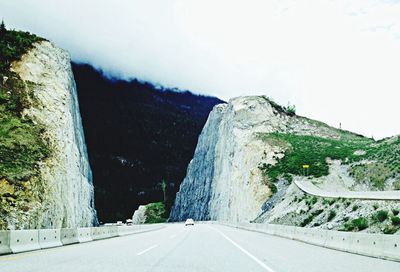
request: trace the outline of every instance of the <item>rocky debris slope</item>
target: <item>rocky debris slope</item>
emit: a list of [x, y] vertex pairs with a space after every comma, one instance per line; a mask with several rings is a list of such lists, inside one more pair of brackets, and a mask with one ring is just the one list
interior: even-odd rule
[[[189, 164], [186, 177], [183, 182], [170, 215], [170, 221], [181, 221], [191, 217], [197, 220], [255, 221], [350, 230], [382, 231], [386, 233], [398, 231], [398, 202], [351, 200], [331, 200], [306, 195], [291, 181], [305, 176], [315, 185], [322, 189], [358, 191], [379, 190], [395, 190], [399, 184], [400, 168], [397, 162], [399, 142], [397, 137], [378, 141], [328, 126], [324, 123], [295, 115], [292, 111], [278, 105], [266, 97], [260, 96], [235, 98], [214, 108], [200, 136], [193, 160]], [[370, 218], [366, 226], [357, 226], [360, 222], [365, 225], [364, 216]], [[385, 218], [378, 219], [375, 213], [386, 214]], [[349, 207], [360, 213], [353, 212], [347, 217]], [[365, 207], [358, 210], [354, 205]], [[316, 218], [324, 218], [317, 222]], [[336, 211], [330, 211], [337, 206]]]
[[132, 217], [132, 223], [135, 224], [144, 224], [146, 221], [146, 205], [140, 205], [137, 210], [136, 209]]
[[37, 196], [33, 200], [26, 204], [21, 211], [18, 201], [24, 201], [23, 198], [18, 199], [18, 194], [14, 195], [14, 203], [8, 207], [6, 215], [1, 216], [6, 219], [7, 228], [60, 228], [92, 226], [96, 221], [96, 214], [93, 204], [93, 190], [92, 179], [81, 122], [75, 84], [71, 69], [70, 58], [67, 52], [58, 48], [48, 41], [41, 41], [34, 44], [32, 49], [22, 56], [21, 60], [13, 63], [10, 70], [17, 74], [24, 83], [30, 94], [27, 102], [22, 112], [22, 118], [32, 121], [43, 128], [42, 136], [45, 140], [51, 155], [36, 164], [36, 174], [26, 178], [30, 179], [22, 183], [26, 188], [19, 188], [20, 182], [16, 183], [6, 179], [2, 180], [3, 185], [11, 186], [10, 191], [22, 190], [24, 194], [32, 193]]

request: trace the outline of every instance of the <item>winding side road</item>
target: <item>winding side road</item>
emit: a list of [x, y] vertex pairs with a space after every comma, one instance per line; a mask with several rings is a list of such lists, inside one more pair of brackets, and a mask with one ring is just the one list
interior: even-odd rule
[[319, 188], [307, 180], [294, 180], [294, 182], [298, 188], [308, 194], [321, 197], [334, 198], [360, 199], [365, 200], [400, 200], [400, 191], [326, 191]]

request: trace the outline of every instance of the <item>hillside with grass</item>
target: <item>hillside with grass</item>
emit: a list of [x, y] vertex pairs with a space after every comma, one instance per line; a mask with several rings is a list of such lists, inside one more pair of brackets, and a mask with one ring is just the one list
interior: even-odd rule
[[265, 178], [265, 182], [271, 189], [273, 195], [278, 194], [264, 204], [265, 209], [254, 221], [259, 222], [266, 222], [293, 225], [304, 227], [317, 227], [347, 231], [359, 231], [390, 234], [398, 233], [400, 227], [398, 213], [400, 206], [399, 201], [380, 201], [345, 199], [331, 199], [307, 195], [292, 184], [294, 179], [305, 179], [321, 189], [328, 191], [391, 191], [400, 190], [400, 138], [396, 136], [376, 141], [370, 138], [329, 127], [322, 123], [300, 117], [294, 115], [294, 118], [312, 122], [332, 131], [323, 135], [311, 134], [306, 131], [286, 133], [282, 132], [258, 133], [256, 137], [269, 146], [277, 147], [277, 151], [271, 155], [273, 159], [270, 163], [261, 162], [258, 167], [262, 171]]
[[[35, 122], [30, 117], [23, 115], [24, 109], [29, 107], [34, 98], [32, 94], [32, 86], [35, 83], [23, 81], [19, 75], [10, 69], [11, 63], [19, 60], [26, 52], [32, 48], [34, 43], [43, 40], [31, 33], [11, 30], [6, 30], [3, 22], [0, 27], [0, 146], [0, 229], [7, 228], [7, 216], [15, 210], [21, 211], [21, 213], [29, 211], [31, 202], [40, 201], [40, 196], [43, 192], [43, 188], [39, 188], [33, 184], [38, 177], [38, 166], [50, 153], [50, 147], [44, 136], [44, 126]], [[32, 191], [32, 187], [37, 187], [33, 190]]]
[[0, 229], [52, 228], [84, 226], [91, 226], [96, 220], [91, 200], [92, 196], [91, 174], [85, 151], [85, 142], [81, 131], [80, 116], [74, 92], [75, 84], [72, 75], [69, 54], [44, 39], [24, 31], [8, 30], [2, 22], [0, 28]]
[[377, 141], [358, 134], [332, 127], [322, 122], [297, 115], [293, 104], [285, 107], [264, 96], [249, 96], [231, 99], [227, 105], [220, 105], [213, 110], [203, 130], [192, 162], [189, 166], [186, 178], [181, 186], [175, 205], [171, 213], [170, 220], [183, 220], [189, 217], [200, 220], [224, 220], [229, 221], [269, 223], [338, 230], [393, 234], [399, 234], [399, 219], [400, 201], [326, 198], [310, 195], [301, 190], [294, 181], [305, 181], [322, 191], [333, 192], [349, 192], [394, 191], [400, 189], [400, 142], [398, 136]]

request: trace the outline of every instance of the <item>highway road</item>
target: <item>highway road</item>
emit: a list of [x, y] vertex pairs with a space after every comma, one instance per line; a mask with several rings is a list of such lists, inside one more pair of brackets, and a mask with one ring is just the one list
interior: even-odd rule
[[166, 224], [166, 227], [159, 230], [104, 240], [12, 255], [0, 256], [0, 272], [100, 272], [104, 271], [119, 272], [156, 272], [202, 271], [257, 272], [261, 271], [278, 272], [284, 271], [303, 272], [336, 272], [400, 271], [400, 263], [341, 252], [269, 235], [217, 225], [207, 224], [198, 224], [186, 227], [182, 224]]

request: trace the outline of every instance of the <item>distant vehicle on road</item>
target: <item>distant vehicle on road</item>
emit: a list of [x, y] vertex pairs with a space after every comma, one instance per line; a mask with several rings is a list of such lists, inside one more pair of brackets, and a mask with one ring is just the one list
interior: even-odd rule
[[185, 226], [191, 225], [194, 226], [194, 220], [190, 218], [185, 221]]
[[123, 224], [123, 222], [121, 221], [117, 221], [116, 225], [118, 226], [122, 226]]
[[130, 226], [133, 225], [133, 220], [131, 219], [127, 219], [126, 221], [126, 225]]

